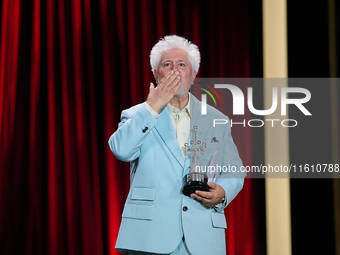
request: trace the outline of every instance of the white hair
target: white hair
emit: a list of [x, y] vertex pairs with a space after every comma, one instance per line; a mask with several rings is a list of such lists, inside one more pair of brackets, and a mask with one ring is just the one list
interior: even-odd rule
[[174, 49], [180, 49], [186, 52], [187, 52], [189, 60], [192, 66], [192, 68], [197, 74], [199, 69], [200, 63], [200, 53], [198, 49], [197, 45], [196, 45], [184, 38], [176, 35], [169, 35], [171, 36], [166, 36], [158, 41], [153, 47], [150, 53], [150, 62], [152, 70], [151, 71], [157, 70], [160, 58], [163, 52]]

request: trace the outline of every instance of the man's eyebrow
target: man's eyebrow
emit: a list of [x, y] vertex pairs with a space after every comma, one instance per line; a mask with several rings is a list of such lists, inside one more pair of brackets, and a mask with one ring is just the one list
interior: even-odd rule
[[[166, 62], [170, 62], [172, 60], [167, 59], [165, 60], [164, 60], [161, 62], [162, 64]], [[177, 61], [181, 62], [185, 62], [186, 64], [187, 61], [180, 59]]]

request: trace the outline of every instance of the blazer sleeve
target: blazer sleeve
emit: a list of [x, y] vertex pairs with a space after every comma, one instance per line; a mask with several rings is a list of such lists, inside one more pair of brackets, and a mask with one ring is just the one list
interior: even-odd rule
[[121, 118], [118, 128], [111, 136], [108, 141], [109, 146], [114, 155], [119, 159], [123, 161], [129, 162], [134, 160], [138, 158], [140, 154], [140, 149], [147, 136], [155, 125], [156, 125], [157, 121], [152, 115], [144, 103], [133, 107], [127, 110], [122, 111]]
[[224, 143], [223, 150], [223, 165], [228, 167], [229, 170], [221, 173], [219, 177], [217, 178], [216, 183], [222, 186], [225, 192], [226, 198], [226, 203], [220, 208], [217, 210], [219, 211], [223, 210], [237, 195], [243, 187], [244, 181], [246, 174], [242, 172], [241, 166], [243, 165], [242, 161], [239, 156], [237, 148], [232, 138], [230, 125], [228, 123], [225, 130], [223, 139]]

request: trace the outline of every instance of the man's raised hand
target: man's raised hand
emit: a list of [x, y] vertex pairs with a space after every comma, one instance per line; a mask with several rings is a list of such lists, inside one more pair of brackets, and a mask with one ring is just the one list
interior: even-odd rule
[[171, 70], [168, 74], [161, 79], [156, 88], [153, 83], [150, 83], [149, 94], [146, 101], [151, 108], [157, 112], [159, 112], [161, 108], [162, 108], [167, 105], [179, 89], [181, 85], [179, 73], [178, 71]]

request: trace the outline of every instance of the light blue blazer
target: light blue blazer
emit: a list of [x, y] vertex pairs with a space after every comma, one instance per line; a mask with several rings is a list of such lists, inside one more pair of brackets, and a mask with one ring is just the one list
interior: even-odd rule
[[[131, 184], [122, 215], [122, 219], [115, 248], [124, 253], [128, 250], [134, 250], [157, 253], [170, 253], [175, 250], [184, 235], [187, 246], [191, 254], [198, 255], [205, 255], [210, 254], [219, 255], [226, 254], [225, 239], [226, 220], [223, 210], [236, 196], [243, 186], [244, 180], [244, 174], [237, 175], [221, 171], [216, 182], [224, 188], [227, 200], [226, 205], [218, 211], [212, 208], [207, 208], [200, 203], [183, 195], [181, 191], [184, 177], [189, 171], [190, 161], [189, 157], [183, 158], [169, 114], [166, 108], [162, 110], [157, 120], [151, 115], [144, 102], [122, 112], [119, 127], [109, 140], [109, 146], [116, 157], [122, 161], [131, 162], [130, 172]], [[208, 166], [214, 152], [218, 151], [216, 164], [220, 166], [231, 166], [238, 169], [243, 165], [231, 135], [231, 129], [229, 124], [213, 126], [213, 119], [227, 119], [227, 117], [214, 108], [208, 105], [207, 115], [201, 115], [201, 102], [191, 95], [192, 122], [191, 127], [198, 126], [197, 139], [208, 144], [205, 153], [199, 160], [200, 166]], [[184, 206], [188, 210], [183, 210]]]

